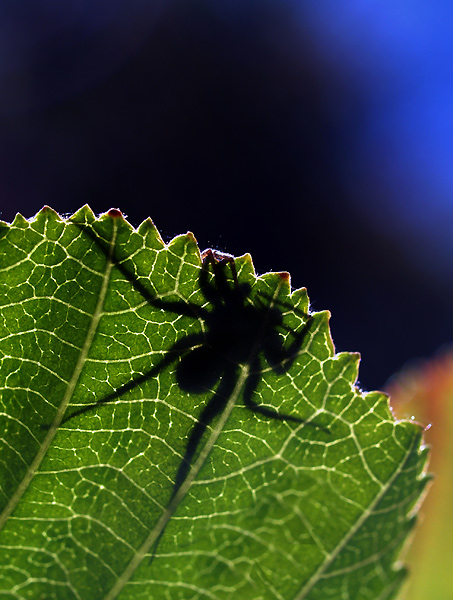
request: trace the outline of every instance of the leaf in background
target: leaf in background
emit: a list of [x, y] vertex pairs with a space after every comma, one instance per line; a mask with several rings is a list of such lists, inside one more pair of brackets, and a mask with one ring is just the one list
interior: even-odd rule
[[411, 573], [407, 587], [407, 600], [451, 600], [453, 587], [453, 572], [451, 567], [453, 552], [453, 523], [451, 516], [453, 501], [453, 356], [451, 349], [430, 360], [407, 369], [395, 377], [391, 384], [392, 405], [397, 415], [402, 418], [413, 417], [425, 426], [432, 425], [425, 433], [426, 442], [430, 444], [431, 450], [430, 470], [433, 474], [432, 486], [421, 511], [421, 518], [416, 537], [407, 557]]
[[203, 271], [199, 251], [192, 234], [177, 237], [166, 247], [149, 219], [135, 231], [115, 209], [97, 219], [86, 206], [66, 221], [46, 207], [30, 223], [18, 215], [11, 227], [3, 223], [0, 233], [1, 281], [1, 330], [0, 563], [0, 588], [7, 599], [148, 599], [272, 600], [394, 598], [405, 572], [394, 564], [413, 522], [412, 511], [425, 485], [426, 451], [420, 448], [421, 427], [393, 420], [385, 394], [361, 393], [355, 386], [359, 360], [358, 354], [334, 354], [326, 312], [308, 314], [308, 298], [304, 289], [291, 293], [287, 274], [273, 273], [256, 278], [249, 254], [236, 259], [237, 284], [226, 266], [214, 277], [215, 264]]

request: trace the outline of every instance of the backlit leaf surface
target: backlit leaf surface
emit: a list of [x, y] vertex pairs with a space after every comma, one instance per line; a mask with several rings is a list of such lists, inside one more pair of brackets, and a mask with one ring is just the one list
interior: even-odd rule
[[[304, 289], [291, 292], [287, 274], [273, 273], [256, 278], [250, 256], [237, 258], [238, 285], [248, 290], [245, 301], [264, 321], [279, 309], [282, 321], [277, 333], [284, 349], [304, 330], [303, 342], [286, 365], [273, 362], [258, 335], [251, 358], [240, 362], [221, 413], [209, 422], [178, 487], [174, 483], [200, 415], [222, 384], [222, 375], [198, 393], [185, 390], [198, 381], [196, 372], [185, 387], [177, 377], [192, 349], [172, 358], [171, 351], [185, 341], [209, 335], [206, 321], [196, 312], [162, 310], [150, 298], [211, 311], [215, 302], [200, 285], [201, 257], [193, 235], [181, 235], [165, 246], [150, 220], [135, 230], [114, 210], [96, 219], [87, 206], [65, 221], [47, 207], [29, 222], [18, 215], [13, 224], [0, 227], [0, 351], [1, 361], [0, 436], [0, 597], [10, 599], [81, 600], [90, 599], [273, 600], [385, 599], [395, 597], [405, 572], [395, 561], [413, 523], [412, 511], [425, 485], [426, 451], [420, 448], [421, 430], [414, 423], [394, 421], [384, 393], [361, 393], [355, 386], [359, 360], [358, 354], [335, 354], [329, 331], [327, 311], [308, 315], [308, 299]], [[253, 380], [253, 403], [295, 419], [280, 420], [253, 412], [243, 399]], [[103, 399], [108, 400], [84, 412], [83, 408]]]

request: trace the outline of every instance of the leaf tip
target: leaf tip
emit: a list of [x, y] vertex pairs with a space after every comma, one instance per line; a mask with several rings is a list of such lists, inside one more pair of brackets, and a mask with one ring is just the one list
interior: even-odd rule
[[252, 279], [256, 278], [256, 274], [253, 262], [252, 257], [249, 253], [243, 255], [235, 258], [236, 266], [239, 274], [240, 272], [242, 277]]
[[43, 213], [44, 214], [57, 214], [50, 206], [46, 205], [45, 204], [39, 212]]
[[282, 272], [278, 272], [278, 275], [283, 282], [289, 284], [290, 282], [290, 276], [289, 272], [284, 271]]
[[[15, 217], [11, 225], [16, 227], [23, 228], [28, 226], [29, 225], [29, 221], [20, 213], [16, 213]], [[34, 220], [36, 217], [36, 215], [30, 219], [30, 221]]]
[[96, 220], [95, 216], [89, 205], [85, 203], [85, 205], [72, 215], [69, 219], [71, 222], [87, 224], [92, 223]]
[[107, 212], [106, 214], [110, 217], [115, 218], [124, 218], [123, 215], [123, 214], [120, 209], [114, 208], [110, 208]]
[[43, 218], [47, 221], [61, 221], [62, 219], [59, 213], [49, 206], [48, 205], [44, 205], [39, 212], [35, 215], [36, 220], [42, 219]]

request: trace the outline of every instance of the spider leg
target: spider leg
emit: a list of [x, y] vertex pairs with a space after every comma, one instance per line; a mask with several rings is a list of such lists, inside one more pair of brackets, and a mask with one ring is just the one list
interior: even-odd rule
[[[142, 296], [149, 302], [150, 302], [154, 299], [152, 294], [138, 279], [136, 275], [132, 273], [122, 264], [114, 251], [111, 258], [112, 261], [115, 266], [121, 273]], [[101, 250], [106, 257], [109, 256], [111, 251], [108, 244], [104, 239], [100, 238], [90, 226], [72, 221], [71, 221], [77, 228], [88, 236]]]
[[[172, 493], [167, 506], [171, 503], [174, 498], [189, 474], [197, 449], [207, 429], [214, 419], [222, 413], [235, 386], [237, 378], [236, 367], [229, 369], [225, 369], [223, 376], [217, 389], [202, 411], [197, 422], [193, 427], [189, 435], [185, 452], [177, 471], [174, 482]], [[150, 564], [154, 561], [158, 546], [166, 528], [166, 525], [157, 538], [151, 551]]]
[[208, 248], [203, 251], [201, 255], [203, 266], [210, 264], [212, 265], [216, 279], [218, 274], [224, 277], [224, 270], [225, 265], [229, 264], [235, 286], [238, 287], [237, 269], [235, 263], [235, 258], [233, 255]]
[[62, 423], [66, 423], [73, 418], [95, 409], [99, 406], [120, 398], [123, 395], [140, 385], [158, 375], [160, 371], [178, 359], [183, 354], [198, 345], [203, 343], [204, 339], [203, 334], [192, 334], [176, 342], [169, 350], [165, 352], [164, 357], [148, 371], [142, 374], [137, 376], [123, 385], [113, 392], [95, 402], [82, 407], [69, 415], [63, 419]]
[[[236, 383], [236, 368], [230, 372], [226, 370], [217, 389], [200, 414], [199, 419], [190, 432], [185, 452], [177, 471], [171, 496], [168, 502], [167, 507], [171, 502], [184, 482], [189, 474], [196, 451], [201, 440], [207, 429], [211, 423], [224, 409], [233, 390]], [[159, 543], [165, 532], [166, 525], [157, 538], [151, 550], [150, 565], [154, 561]]]
[[[250, 286], [247, 284], [239, 284], [238, 280], [236, 267], [233, 256], [221, 253], [209, 249], [202, 252], [202, 267], [199, 278], [199, 285], [206, 299], [214, 305], [225, 304], [233, 302], [233, 301], [242, 305], [244, 299], [250, 291]], [[230, 280], [227, 276], [226, 269], [229, 264], [233, 280], [233, 286]], [[211, 280], [211, 274], [214, 278], [214, 285]], [[212, 265], [212, 275], [209, 268]]]
[[263, 406], [258, 405], [252, 398], [258, 386], [261, 376], [261, 367], [259, 358], [257, 357], [252, 364], [250, 372], [245, 385], [243, 396], [245, 406], [259, 415], [270, 418], [283, 421], [304, 422], [304, 420], [294, 416], [281, 414], [273, 410]]
[[267, 341], [263, 351], [266, 359], [274, 372], [278, 374], [282, 374], [288, 371], [296, 359], [299, 355], [305, 339], [309, 332], [313, 317], [308, 317], [308, 319], [299, 331], [294, 331], [290, 330], [289, 333], [293, 336], [293, 340], [289, 346], [284, 346], [282, 338], [278, 332], [274, 331]]
[[289, 421], [304, 424], [321, 430], [330, 433], [328, 429], [313, 422], [297, 417], [280, 413], [274, 410], [257, 404], [252, 398], [258, 385], [261, 375], [260, 359], [257, 357], [252, 364], [250, 374], [246, 382], [243, 397], [245, 406], [258, 415], [269, 418], [281, 421]]
[[[270, 295], [263, 292], [257, 292], [256, 300], [255, 300], [258, 310], [263, 310], [266, 306], [271, 311], [278, 311], [279, 318], [282, 319], [283, 315], [280, 310], [283, 307], [305, 319], [304, 328], [313, 320], [313, 316], [305, 312], [300, 310], [286, 302], [277, 300], [276, 302]], [[292, 335], [298, 337], [299, 334], [293, 328], [282, 322], [280, 322], [276, 325], [276, 329], [280, 328], [286, 331]], [[264, 303], [261, 298], [265, 298], [268, 302]]]
[[[145, 285], [140, 281], [136, 275], [130, 272], [113, 251], [112, 261], [115, 266], [125, 278], [134, 288], [151, 306], [185, 316], [205, 318], [209, 311], [198, 305], [183, 301], [168, 301], [155, 297]], [[107, 257], [111, 253], [106, 241], [102, 239], [88, 226], [78, 223], [72, 222], [76, 226], [90, 238], [102, 251]]]
[[213, 269], [215, 285], [211, 282], [211, 274], [208, 267], [211, 262], [207, 260], [203, 262], [198, 281], [203, 294], [207, 301], [215, 306], [221, 304], [224, 298], [229, 296], [231, 292], [228, 285], [228, 281], [223, 271], [225, 265], [220, 265], [214, 261], [213, 263]]
[[146, 298], [149, 304], [164, 311], [168, 311], [179, 315], [184, 316], [199, 318], [206, 320], [209, 311], [199, 305], [184, 301], [170, 301], [158, 298]]
[[202, 411], [197, 422], [193, 427], [189, 435], [184, 455], [178, 468], [175, 478], [171, 499], [172, 500], [189, 474], [195, 454], [203, 436], [214, 419], [222, 413], [235, 386], [237, 377], [236, 368], [227, 371], [226, 369], [216, 390]]

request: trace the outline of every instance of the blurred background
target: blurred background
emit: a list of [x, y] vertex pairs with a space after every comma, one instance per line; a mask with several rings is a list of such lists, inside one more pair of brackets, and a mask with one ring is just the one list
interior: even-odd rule
[[[35, 0], [31, 1], [3, 0], [0, 4], [0, 218], [10, 222], [18, 211], [29, 219], [46, 203], [62, 214], [71, 214], [87, 202], [96, 214], [118, 206], [135, 226], [150, 215], [166, 240], [192, 229], [202, 249], [210, 245], [236, 255], [251, 252], [257, 272], [289, 270], [295, 287], [307, 286], [314, 310], [331, 309], [333, 338], [339, 351], [361, 351], [360, 385], [367, 390], [385, 387], [392, 375], [405, 367], [405, 375], [390, 380], [401, 417], [415, 415], [425, 424], [432, 422], [433, 446], [439, 454], [445, 447], [434, 438], [450, 439], [453, 383], [436, 388], [436, 412], [426, 410], [433, 397], [433, 373], [443, 372], [442, 381], [448, 381], [453, 362], [440, 357], [440, 367], [424, 366], [417, 360], [434, 355], [453, 340], [453, 105], [453, 4], [439, 0], [320, 0]], [[451, 600], [452, 584], [445, 584], [445, 591], [410, 597]], [[438, 555], [452, 557], [451, 537]], [[451, 473], [452, 449], [450, 462], [444, 462], [444, 473]]]
[[0, 7], [0, 219], [11, 221], [17, 211], [30, 218], [46, 203], [65, 215], [88, 203], [96, 214], [118, 206], [135, 226], [150, 215], [166, 240], [191, 229], [202, 247], [212, 246], [238, 255], [250, 251], [257, 271], [289, 270], [295, 287], [307, 286], [314, 310], [331, 309], [333, 338], [338, 350], [362, 352], [360, 383], [364, 389], [383, 388], [389, 377], [409, 361], [430, 354], [453, 338], [453, 281], [451, 275], [453, 256], [453, 108], [453, 7], [439, 0], [321, 1], [281, 0], [35, 0], [30, 2], [2, 1]]

